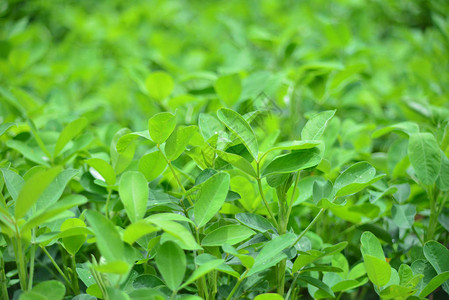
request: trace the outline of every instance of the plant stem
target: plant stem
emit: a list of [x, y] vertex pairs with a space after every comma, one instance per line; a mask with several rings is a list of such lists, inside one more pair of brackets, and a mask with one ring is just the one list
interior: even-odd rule
[[326, 208], [321, 208], [319, 212], [311, 222], [303, 231], [298, 237], [295, 242], [294, 244], [298, 243], [299, 241], [315, 223], [322, 214], [324, 213], [325, 209]]
[[23, 250], [21, 238], [17, 224], [15, 224], [16, 230], [16, 263], [18, 268], [18, 272], [21, 289], [24, 291], [27, 291], [27, 280], [26, 263], [25, 258], [23, 254]]
[[285, 288], [285, 277], [286, 263], [286, 259], [284, 259], [279, 263], [278, 270], [278, 282], [277, 293], [283, 297], [284, 296]]
[[109, 217], [109, 208], [110, 200], [112, 192], [112, 189], [111, 188], [107, 188], [108, 193], [105, 206], [105, 214], [107, 219], [109, 219], [110, 215]]
[[[30, 290], [31, 289], [33, 285], [34, 269], [34, 265], [36, 246], [37, 245], [33, 244], [31, 245], [30, 254], [30, 264], [29, 277], [28, 290]], [[34, 232], [34, 230], [32, 231]], [[34, 233], [32, 234], [34, 235]]]
[[75, 255], [71, 255], [72, 269], [73, 278], [72, 279], [72, 289], [76, 295], [80, 294], [79, 284], [78, 282], [78, 278], [76, 268], [76, 262]]
[[262, 182], [260, 176], [260, 161], [258, 161], [257, 164], [257, 181], [260, 195], [267, 210], [276, 227], [278, 227], [278, 224], [270, 207], [265, 197], [262, 186]]
[[157, 147], [160, 153], [161, 153], [169, 167], [173, 175], [173, 176], [177, 182], [178, 186], [179, 186], [189, 202], [192, 207], [194, 205], [193, 202], [187, 194], [187, 193], [176, 172], [174, 169], [172, 164], [170, 160], [168, 160], [168, 159], [161, 149], [159, 144], [157, 144]]
[[249, 269], [247, 269], [240, 277], [237, 281], [234, 287], [231, 291], [227, 298], [226, 299], [226, 300], [230, 300], [234, 294], [237, 290], [241, 283], [245, 278], [247, 273], [248, 273]]
[[2, 298], [2, 299], [9, 300], [9, 297], [7, 287], [7, 280], [5, 272], [5, 267], [3, 258], [0, 258], [0, 277], [2, 293], [1, 292]]
[[285, 231], [286, 231], [289, 219], [292, 209], [294, 202], [294, 198], [299, 180], [300, 176], [300, 172], [299, 170], [296, 174], [296, 176], [294, 184], [290, 201], [288, 205], [288, 209], [286, 214], [286, 218]]
[[430, 215], [428, 229], [426, 234], [425, 241], [426, 242], [433, 238], [434, 238], [435, 230], [436, 230], [438, 214], [437, 211], [437, 205], [436, 200], [434, 196], [433, 190], [431, 186], [430, 185], [427, 189], [427, 193], [429, 198], [430, 210]]
[[[55, 268], [65, 281], [68, 286], [72, 289], [72, 285], [70, 281], [54, 260], [52, 256], [50, 254], [46, 249], [45, 247], [41, 247], [42, 251], [45, 253], [52, 263]], [[73, 289], [72, 291], [74, 292]]]
[[296, 282], [297, 278], [299, 275], [299, 273], [297, 273], [294, 277], [294, 278], [290, 287], [286, 295], [285, 299], [288, 300], [291, 294], [294, 289]]

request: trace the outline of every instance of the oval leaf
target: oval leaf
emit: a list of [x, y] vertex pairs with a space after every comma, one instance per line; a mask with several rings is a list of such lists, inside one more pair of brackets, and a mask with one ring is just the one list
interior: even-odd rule
[[121, 177], [119, 185], [119, 192], [120, 198], [124, 206], [126, 211], [129, 218], [132, 223], [136, 222], [142, 219], [145, 214], [146, 210], [146, 206], [149, 196], [149, 190], [145, 176], [141, 173], [136, 171], [126, 171]]

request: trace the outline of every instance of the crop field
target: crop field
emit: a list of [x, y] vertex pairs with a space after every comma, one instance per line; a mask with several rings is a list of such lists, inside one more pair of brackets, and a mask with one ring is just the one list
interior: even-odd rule
[[449, 300], [449, 0], [215, 0], [129, 0], [0, 0], [0, 300], [203, 300], [393, 299], [398, 300]]

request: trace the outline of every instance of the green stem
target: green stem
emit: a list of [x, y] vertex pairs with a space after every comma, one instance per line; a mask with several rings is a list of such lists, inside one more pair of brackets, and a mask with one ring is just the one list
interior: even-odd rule
[[112, 189], [111, 188], [107, 188], [108, 193], [105, 206], [105, 214], [107, 219], [109, 219], [110, 215], [109, 217], [109, 208], [110, 200], [112, 192]]
[[16, 235], [16, 248], [15, 246], [16, 254], [16, 262], [18, 270], [19, 279], [21, 288], [23, 291], [27, 291], [27, 280], [26, 263], [25, 258], [23, 254], [23, 250], [21, 238], [19, 229], [15, 223]]
[[5, 272], [5, 267], [3, 258], [0, 258], [0, 269], [1, 269], [0, 273], [0, 277], [2, 293], [2, 299], [9, 300], [9, 297], [7, 287], [7, 280]]
[[286, 259], [284, 259], [279, 263], [278, 270], [278, 282], [277, 293], [283, 297], [284, 296], [285, 288], [285, 277], [286, 263]]
[[177, 292], [178, 291], [174, 290], [171, 295], [170, 300], [175, 300], [176, 298]]
[[237, 281], [234, 287], [231, 291], [227, 298], [226, 299], [226, 300], [230, 300], [234, 294], [237, 290], [241, 283], [245, 278], [247, 273], [248, 273], [249, 269], [247, 269], [240, 277]]
[[434, 236], [437, 224], [437, 220], [438, 216], [436, 199], [435, 199], [432, 187], [430, 185], [427, 189], [428, 197], [429, 197], [430, 211], [430, 215], [428, 229], [426, 234], [425, 241], [426, 242], [433, 238], [434, 238]]
[[187, 194], [187, 192], [184, 187], [179, 178], [177, 175], [176, 171], [175, 171], [171, 162], [166, 156], [161, 149], [159, 144], [157, 144], [157, 147], [160, 153], [161, 153], [169, 167], [173, 175], [173, 176], [177, 182], [178, 186], [179, 186], [189, 202], [192, 207], [194, 205], [193, 202]]
[[413, 224], [412, 227], [412, 231], [413, 231], [420, 242], [423, 247], [425, 243], [424, 242], [418, 233], [415, 226]]
[[299, 273], [297, 273], [294, 277], [293, 281], [286, 295], [285, 299], [288, 300], [291, 294], [294, 289], [296, 282], [297, 278], [299, 275]]
[[299, 242], [300, 239], [306, 234], [319, 218], [324, 212], [325, 210], [325, 208], [321, 208], [319, 212], [312, 221], [303, 231], [298, 237], [294, 244], [294, 245]]
[[[36, 245], [34, 244], [32, 244], [30, 251], [30, 264], [29, 277], [28, 290], [30, 290], [31, 289], [33, 285], [34, 269], [35, 263], [34, 264], [35, 258]], [[34, 229], [33, 231], [33, 237], [34, 235]], [[34, 237], [33, 238], [34, 240]]]
[[286, 214], [286, 218], [285, 231], [287, 230], [286, 226], [287, 227], [290, 215], [293, 207], [294, 201], [294, 199], [296, 191], [300, 176], [300, 172], [299, 170], [296, 174], [296, 176], [295, 180], [291, 197], [290, 201], [288, 205], [288, 209]]
[[73, 283], [72, 285], [72, 289], [76, 295], [80, 294], [80, 292], [78, 278], [76, 270], [76, 262], [75, 255], [71, 255], [72, 269], [73, 278], [72, 279]]
[[67, 285], [71, 288], [72, 288], [72, 285], [70, 281], [54, 260], [52, 256], [50, 254], [46, 249], [45, 247], [41, 247], [42, 251], [45, 253], [52, 263], [55, 268], [65, 281]]
[[270, 216], [270, 217], [273, 221], [276, 227], [278, 227], [278, 223], [274, 216], [274, 215], [269, 205], [269, 204], [266, 199], [263, 191], [261, 179], [259, 178], [257, 178], [257, 180], [259, 191], [260, 194], [264, 204]]

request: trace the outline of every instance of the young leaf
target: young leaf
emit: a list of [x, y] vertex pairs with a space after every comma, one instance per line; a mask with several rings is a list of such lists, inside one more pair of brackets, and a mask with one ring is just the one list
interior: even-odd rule
[[16, 201], [20, 191], [24, 185], [25, 181], [20, 175], [8, 169], [3, 168], [1, 169], [0, 170], [2, 171], [5, 184], [12, 199]]
[[238, 100], [242, 90], [242, 87], [240, 77], [238, 74], [231, 74], [229, 75], [222, 76], [217, 79], [214, 87], [216, 92], [220, 99], [221, 99], [225, 102], [227, 106], [231, 106]]
[[367, 254], [363, 255], [365, 267], [368, 277], [373, 284], [377, 286], [384, 286], [389, 282], [391, 274], [391, 268], [389, 264], [385, 260], [371, 255]]
[[160, 144], [164, 143], [172, 133], [176, 126], [176, 116], [171, 113], [167, 112], [163, 112], [154, 115], [153, 117], [149, 119], [148, 124], [149, 133], [151, 138], [155, 143]]
[[377, 130], [372, 134], [372, 138], [377, 138], [388, 133], [392, 131], [399, 132], [400, 132], [408, 136], [419, 132], [419, 125], [414, 122], [412, 122], [406, 121], [382, 128]]
[[415, 133], [410, 135], [408, 147], [408, 155], [412, 166], [418, 179], [424, 184], [433, 184], [436, 180], [440, 173], [441, 163], [441, 156], [438, 144], [434, 136], [429, 133]]
[[220, 158], [253, 177], [256, 178], [257, 176], [256, 172], [254, 168], [248, 160], [239, 155], [219, 150], [215, 150]]
[[204, 237], [201, 242], [201, 246], [220, 246], [226, 243], [232, 245], [236, 244], [247, 239], [256, 233], [252, 230], [242, 225], [229, 225], [220, 227], [211, 232]]
[[[81, 235], [76, 235], [62, 238], [62, 243], [65, 249], [73, 256], [77, 253], [86, 240], [86, 234], [79, 234]], [[66, 220], [65, 220], [60, 229], [62, 233], [63, 232], [71, 229], [74, 228], [86, 227], [86, 224], [80, 219], [75, 218], [71, 218]]]
[[65, 294], [65, 286], [60, 282], [56, 280], [49, 280], [51, 281], [46, 281], [39, 283], [31, 289], [31, 291], [26, 292], [20, 295], [19, 300], [38, 300], [42, 299], [47, 300], [62, 300]]
[[254, 159], [257, 160], [258, 156], [258, 144], [257, 139], [251, 127], [240, 114], [230, 109], [224, 108], [218, 109], [217, 115], [219, 119], [231, 132], [235, 134], [240, 138], [247, 149]]
[[196, 131], [198, 126], [187, 126], [185, 127], [178, 127], [169, 137], [166, 142], [165, 151], [167, 158], [171, 161], [175, 160], [181, 155], [188, 144], [191, 138]]
[[262, 176], [266, 176], [271, 174], [280, 173], [289, 173], [312, 167], [318, 165], [322, 158], [322, 154], [318, 148], [313, 148], [309, 149], [306, 149], [294, 151], [294, 152], [276, 157], [275, 159], [266, 166], [262, 173]]
[[221, 172], [213, 176], [203, 183], [194, 207], [195, 222], [198, 228], [202, 227], [219, 211], [225, 200], [227, 195], [230, 183], [230, 178], [229, 174]]
[[71, 140], [81, 133], [88, 123], [88, 121], [86, 118], [82, 117], [71, 122], [66, 126], [60, 134], [55, 147], [53, 157], [57, 157], [58, 155]]
[[62, 168], [60, 167], [56, 167], [45, 171], [41, 171], [36, 173], [29, 178], [24, 184], [17, 197], [15, 209], [15, 216], [17, 220], [25, 216], [28, 211], [43, 193], [57, 175], [61, 172]]
[[276, 230], [274, 226], [265, 218], [259, 215], [250, 213], [239, 213], [235, 216], [238, 221], [247, 226], [251, 228], [260, 232], [266, 232], [272, 230], [270, 231], [276, 232]]
[[384, 175], [375, 176], [377, 170], [367, 162], [359, 162], [354, 164], [339, 175], [335, 181], [333, 189], [333, 193], [335, 197], [339, 197], [348, 195], [356, 193], [384, 177]]
[[96, 243], [99, 250], [101, 254], [106, 260], [110, 262], [117, 261], [126, 261], [124, 253], [124, 245], [118, 232], [113, 223], [105, 217], [99, 213], [89, 209], [86, 213], [86, 217], [95, 234], [96, 238]]
[[111, 165], [110, 165], [105, 161], [99, 158], [91, 158], [86, 161], [86, 163], [98, 172], [107, 184], [111, 186], [115, 184], [116, 180], [116, 175], [114, 170]]
[[174, 86], [174, 82], [171, 76], [165, 72], [157, 71], [152, 73], [146, 78], [145, 83], [148, 93], [151, 97], [159, 101], [161, 101], [168, 97], [172, 93]]
[[286, 257], [286, 255], [281, 251], [292, 246], [296, 239], [296, 235], [292, 233], [286, 233], [286, 234], [276, 237], [272, 240], [266, 243], [255, 259], [253, 267], [250, 270], [247, 275], [248, 277], [252, 275], [267, 269], [273, 266]]
[[419, 297], [425, 298], [442, 284], [449, 280], [449, 271], [447, 271], [439, 274], [433, 278], [431, 280], [426, 286], [419, 294]]
[[[437, 273], [437, 274], [441, 274], [445, 272], [449, 272], [449, 251], [446, 247], [439, 243], [435, 241], [429, 241], [424, 245], [423, 250], [424, 255], [433, 267]], [[443, 285], [443, 289], [449, 294], [449, 282], [445, 282]]]
[[398, 205], [396, 204], [395, 203], [391, 209], [391, 213], [393, 218], [393, 222], [400, 228], [408, 229], [412, 227], [414, 223], [414, 219], [416, 214], [416, 206], [412, 204]]
[[161, 152], [160, 151], [156, 151], [143, 155], [139, 161], [138, 166], [138, 170], [143, 173], [148, 182], [152, 181], [162, 174], [166, 168], [167, 164]]
[[123, 233], [123, 240], [127, 243], [131, 245], [140, 238], [146, 235], [160, 230], [159, 228], [153, 225], [149, 222], [145, 220], [140, 220], [128, 226]]
[[212, 271], [224, 263], [225, 262], [221, 259], [217, 259], [217, 260], [210, 261], [198, 267], [187, 280], [181, 287], [182, 288], [186, 287], [187, 286], [203, 276]]
[[318, 140], [322, 136], [327, 125], [330, 120], [335, 114], [337, 110], [330, 110], [328, 111], [324, 111], [316, 114], [309, 119], [302, 130], [301, 135], [301, 140]]
[[212, 137], [217, 134], [221, 131], [224, 131], [225, 127], [216, 117], [209, 114], [204, 113], [200, 113], [198, 120], [198, 127], [199, 125], [200, 132], [203, 137], [205, 141], [207, 141]]
[[313, 286], [314, 286], [325, 293], [327, 297], [334, 298], [335, 296], [333, 292], [330, 288], [330, 287], [326, 285], [326, 284], [319, 280], [310, 276], [302, 275], [298, 277], [298, 280], [305, 282]]
[[263, 293], [265, 294], [260, 294], [255, 297], [254, 300], [282, 300], [284, 299], [281, 295], [273, 293]]
[[146, 178], [142, 173], [135, 171], [126, 171], [121, 177], [119, 185], [119, 192], [120, 198], [124, 206], [126, 211], [129, 218], [132, 223], [136, 222], [142, 219], [145, 214], [146, 210], [147, 203], [149, 196], [149, 190]]
[[150, 222], [163, 230], [181, 242], [183, 249], [188, 250], [194, 250], [203, 249], [196, 242], [192, 235], [193, 234], [182, 225], [176, 222], [167, 220], [148, 219], [146, 220]]
[[26, 230], [37, 227], [42, 224], [48, 220], [69, 209], [73, 207], [82, 205], [88, 202], [87, 198], [81, 195], [70, 195], [65, 197], [48, 208], [44, 210], [39, 213], [34, 215], [23, 225], [22, 230]]
[[440, 173], [437, 179], [436, 183], [438, 188], [442, 191], [449, 191], [449, 159], [445, 154], [445, 153], [441, 151], [441, 162]]
[[158, 269], [162, 275], [163, 278], [168, 287], [173, 291], [177, 290], [183, 280], [186, 269], [186, 257], [184, 252], [176, 243], [168, 241], [164, 243], [160, 246], [158, 250], [155, 258]]
[[381, 245], [379, 241], [376, 237], [375, 235], [368, 231], [367, 231], [362, 234], [361, 239], [361, 251], [363, 256], [368, 255], [370, 255], [378, 258], [385, 261], [385, 256]]

